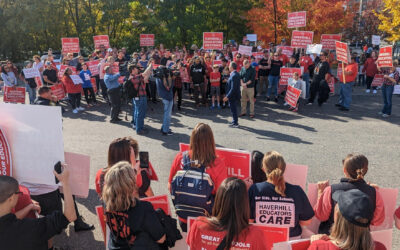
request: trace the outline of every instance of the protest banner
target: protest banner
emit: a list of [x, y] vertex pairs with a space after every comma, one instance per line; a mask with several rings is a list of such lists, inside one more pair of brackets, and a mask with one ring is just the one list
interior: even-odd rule
[[[241, 179], [245, 179], [251, 176], [251, 153], [246, 151], [231, 149], [216, 147], [216, 155], [224, 161], [227, 168], [228, 177], [236, 177]], [[180, 152], [189, 151], [189, 145], [187, 144], [179, 143]]]
[[[343, 63], [348, 64], [350, 60], [349, 55], [348, 45], [349, 44], [338, 41], [335, 41], [336, 53], [337, 60]], [[344, 66], [345, 65], [342, 65], [342, 71]]]
[[217, 65], [221, 66], [222, 64], [222, 60], [214, 60], [213, 63], [213, 65]]
[[297, 12], [289, 12], [288, 15], [288, 28], [294, 28], [305, 27], [306, 25], [306, 11], [301, 11]]
[[247, 34], [246, 36], [248, 41], [253, 42], [257, 42], [257, 34]]
[[168, 195], [160, 195], [156, 196], [149, 197], [143, 198], [141, 198], [141, 200], [150, 202], [153, 206], [154, 210], [158, 209], [159, 208], [163, 210], [167, 215], [171, 215], [170, 205], [169, 204]]
[[23, 71], [24, 76], [26, 79], [30, 78], [41, 77], [39, 70], [36, 68], [24, 68]]
[[300, 97], [302, 91], [299, 89], [293, 87], [289, 85], [288, 84], [286, 93], [285, 97], [285, 101], [292, 107], [295, 108], [297, 107], [297, 103]]
[[264, 233], [263, 241], [264, 240], [265, 240], [267, 249], [272, 249], [275, 243], [284, 242], [289, 240], [289, 228], [287, 227], [273, 227], [261, 224], [252, 224], [252, 226], [260, 228]]
[[81, 84], [83, 83], [82, 78], [78, 75], [70, 75], [71, 80], [72, 80], [75, 85]]
[[20, 183], [25, 182], [51, 185], [55, 185], [55, 178], [53, 172], [55, 164], [59, 161], [64, 162], [64, 152], [62, 130], [61, 106], [20, 105], [4, 103], [0, 103], [0, 126], [9, 144], [11, 152], [13, 167], [13, 177], [17, 179]]
[[43, 87], [43, 82], [41, 77], [35, 77], [35, 83], [37, 84], [37, 88], [41, 87], [42, 85]]
[[99, 68], [98, 66], [100, 62], [98, 61], [100, 60], [93, 60], [95, 61], [90, 61], [86, 62], [86, 64], [88, 67], [88, 68], [92, 74], [92, 76], [100, 75], [99, 74]]
[[282, 242], [274, 243], [272, 250], [308, 250], [308, 249], [311, 244], [311, 243], [310, 239], [300, 239], [302, 240], [297, 240]]
[[282, 50], [282, 54], [284, 54], [288, 57], [290, 58], [293, 54], [293, 48], [290, 46], [277, 46], [279, 47], [277, 48]]
[[95, 49], [99, 49], [102, 44], [106, 49], [110, 48], [109, 41], [109, 36], [107, 35], [96, 35], [98, 36], [93, 36], [94, 43]]
[[[89, 193], [89, 188], [90, 166], [90, 156], [74, 153], [69, 152], [65, 152], [65, 163], [67, 164], [69, 172], [69, 181], [72, 194], [80, 198], [87, 198]], [[60, 186], [60, 189], [62, 193], [62, 186]]]
[[71, 69], [73, 75], [76, 75], [77, 73], [76, 68], [68, 65], [60, 65], [60, 68], [58, 72], [58, 78], [61, 79], [62, 79], [63, 76], [66, 69], [69, 68]]
[[340, 41], [341, 39], [341, 35], [339, 34], [322, 34], [321, 37], [321, 42], [320, 42], [322, 45], [322, 49], [327, 50], [335, 50], [336, 48], [335, 41]]
[[222, 50], [223, 48], [223, 32], [203, 32], [203, 49], [206, 50]]
[[53, 95], [55, 95], [59, 101], [60, 100], [61, 100], [65, 98], [65, 93], [63, 84], [56, 84], [58, 85], [54, 85], [50, 87], [52, 91]]
[[252, 52], [252, 56], [254, 57], [257, 62], [263, 58], [264, 54], [263, 52]]
[[80, 38], [61, 38], [62, 46], [62, 53], [78, 53], [80, 52], [79, 39]]
[[[96, 206], [95, 208], [98, 220], [101, 227], [104, 240], [106, 243], [106, 220], [104, 214], [104, 210], [103, 206], [99, 205], [101, 206]], [[107, 248], [107, 245], [106, 246]]]
[[374, 77], [374, 78], [371, 84], [372, 87], [378, 87], [383, 85], [384, 77], [384, 75], [382, 74], [376, 74]]
[[291, 47], [296, 48], [304, 48], [306, 49], [308, 44], [313, 44], [313, 36], [314, 32], [310, 31], [301, 31], [293, 30], [292, 32], [291, 43]]
[[307, 45], [306, 55], [307, 54], [315, 54], [319, 55], [321, 53], [322, 49], [322, 44], [311, 44]]
[[379, 67], [393, 67], [392, 50], [392, 46], [388, 46], [384, 47], [381, 47], [379, 53], [378, 60], [377, 58], [377, 63]]
[[150, 46], [154, 46], [155, 40], [155, 35], [153, 34], [140, 34], [140, 46], [143, 47]]
[[14, 87], [4, 86], [4, 95], [3, 100], [4, 102], [15, 103], [20, 103], [25, 104], [25, 99], [26, 95], [25, 94], [26, 91], [25, 87]]
[[96, 79], [92, 77], [91, 80], [91, 84], [95, 94], [96, 92], [97, 94], [98, 89], [97, 88]]
[[380, 45], [381, 39], [381, 37], [377, 35], [372, 35], [372, 37], [371, 41], [372, 45]]
[[300, 77], [301, 75], [301, 68], [280, 68], [280, 74], [279, 85], [286, 86], [288, 85], [288, 79], [292, 77], [293, 77], [293, 73], [297, 72], [299, 75]]
[[385, 188], [379, 187], [377, 190], [380, 194], [382, 198], [384, 206], [385, 212], [385, 219], [383, 223], [378, 226], [372, 226], [370, 227], [371, 231], [378, 231], [382, 230], [391, 229], [393, 228], [394, 217], [393, 216], [395, 212], [396, 208], [396, 202], [398, 194], [398, 189], [390, 188]]
[[8, 176], [12, 176], [13, 173], [11, 152], [7, 139], [1, 127], [0, 128], [0, 177], [1, 175]]
[[239, 45], [239, 48], [238, 53], [240, 53], [242, 55], [246, 55], [251, 56], [252, 54], [252, 46]]
[[381, 243], [385, 246], [387, 250], [388, 250], [392, 249], [393, 233], [393, 229], [385, 229], [387, 230], [376, 231], [372, 231], [371, 234], [373, 240]]

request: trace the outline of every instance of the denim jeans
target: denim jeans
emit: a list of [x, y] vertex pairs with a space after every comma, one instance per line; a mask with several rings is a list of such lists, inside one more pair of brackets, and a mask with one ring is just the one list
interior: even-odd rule
[[235, 100], [229, 100], [229, 103], [232, 116], [233, 120], [232, 119], [232, 124], [238, 125], [238, 120], [237, 107], [237, 103], [236, 105], [237, 101]]
[[164, 114], [163, 119], [162, 130], [165, 134], [166, 133], [168, 132], [170, 128], [171, 116], [173, 104], [173, 99], [171, 100], [162, 99], [162, 100], [164, 107]]
[[134, 97], [133, 100], [132, 99], [134, 105], [132, 115], [135, 118], [133, 119], [136, 126], [136, 131], [137, 133], [141, 131], [144, 127], [144, 119], [146, 115], [147, 105], [147, 98], [146, 96], [142, 96], [137, 100], [136, 101]]
[[354, 82], [349, 82], [345, 84], [344, 83], [340, 83], [340, 91], [339, 104], [346, 108], [349, 108], [352, 101], [352, 88], [354, 84]]
[[306, 99], [308, 99], [310, 94], [310, 77], [309, 73], [303, 73], [302, 78], [304, 82], [305, 80], [306, 86]]
[[383, 84], [381, 89], [382, 89], [383, 100], [384, 104], [382, 111], [382, 113], [389, 115], [391, 115], [392, 107], [392, 97], [394, 89], [394, 86], [392, 85], [387, 85]]
[[28, 92], [30, 104], [33, 104], [36, 98], [36, 88], [31, 88], [27, 83], [26, 86], [26, 91]]
[[279, 80], [279, 76], [275, 76], [269, 75], [268, 78], [268, 82], [269, 82], [268, 86], [267, 97], [273, 97], [270, 95], [274, 95], [272, 96], [277, 97], [278, 87]]

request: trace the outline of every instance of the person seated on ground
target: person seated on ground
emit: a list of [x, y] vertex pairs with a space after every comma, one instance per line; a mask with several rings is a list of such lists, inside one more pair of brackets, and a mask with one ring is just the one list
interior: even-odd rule
[[[262, 229], [249, 224], [249, 214], [248, 197], [246, 185], [244, 181], [233, 177], [229, 177], [223, 181], [218, 190], [216, 196], [211, 218], [199, 217], [192, 223], [186, 240], [191, 249], [208, 249], [212, 243], [214, 245], [209, 249], [216, 249], [218, 243], [218, 249], [230, 249], [235, 247], [237, 243], [242, 243], [246, 245], [246, 249], [267, 249]], [[209, 239], [217, 239], [216, 241]]]
[[75, 211], [73, 199], [68, 180], [69, 178], [69, 172], [65, 165], [61, 174], [54, 173], [56, 177], [62, 184], [64, 192], [64, 214], [60, 211], [56, 211], [44, 217], [37, 219], [32, 219], [28, 218], [24, 219], [18, 219], [15, 215], [11, 213], [18, 201], [18, 197], [20, 193], [18, 183], [19, 182], [12, 177], [6, 176], [0, 176], [0, 240], [2, 249], [24, 250], [27, 249], [48, 249], [48, 240], [66, 228], [69, 223], [75, 221], [77, 217]]
[[134, 249], [159, 249], [158, 243], [163, 243], [166, 238], [164, 229], [151, 203], [139, 200], [137, 195], [136, 176], [135, 171], [132, 167], [130, 162], [125, 161], [121, 161], [109, 168], [104, 178], [104, 186], [102, 196], [105, 206], [106, 222], [110, 229], [110, 239], [108, 243], [108, 249], [112, 250], [115, 249], [123, 250]]
[[308, 249], [309, 250], [329, 249], [330, 250], [361, 250], [384, 250], [386, 249], [384, 245], [378, 242], [374, 242], [370, 232], [369, 227], [374, 216], [374, 207], [373, 202], [368, 195], [357, 189], [346, 190], [339, 190], [333, 194], [332, 198], [336, 204], [334, 208], [334, 222], [332, 226], [330, 236], [324, 235], [313, 235], [311, 238], [311, 244]]
[[267, 178], [264, 171], [262, 169], [262, 165], [264, 154], [261, 152], [256, 150], [251, 152], [251, 171], [252, 179], [253, 183], [258, 183], [263, 182], [267, 180]]
[[[249, 190], [250, 212], [250, 218], [257, 223], [264, 224], [271, 226], [285, 226], [290, 228], [290, 232], [289, 235], [291, 240], [301, 238], [302, 231], [301, 227], [309, 225], [314, 214], [312, 207], [305, 193], [301, 187], [297, 185], [293, 185], [284, 181], [284, 175], [286, 164], [282, 155], [275, 151], [265, 153], [263, 160], [263, 169], [266, 174], [267, 178], [266, 182], [257, 183], [251, 186]], [[268, 215], [270, 211], [277, 212], [288, 214], [284, 216], [274, 216]], [[268, 207], [279, 207], [274, 209]]]
[[[185, 233], [187, 230], [186, 225], [189, 214], [194, 217], [203, 216], [210, 214], [212, 208], [213, 198], [222, 181], [227, 178], [227, 170], [224, 161], [216, 155], [216, 148], [213, 133], [209, 125], [202, 123], [198, 123], [193, 130], [190, 139], [190, 146], [188, 151], [178, 153], [175, 158], [172, 164], [169, 176], [168, 184], [168, 188], [172, 195], [175, 207], [181, 207], [181, 209], [177, 210], [177, 215], [182, 229]], [[184, 195], [174, 195], [176, 188], [174, 180], [183, 179], [189, 170], [199, 178], [193, 178], [193, 181], [202, 181], [207, 180], [208, 187], [211, 187], [210, 193], [204, 194], [207, 200], [202, 200], [195, 198], [199, 194], [192, 193], [193, 190], [188, 187]], [[200, 211], [197, 213], [192, 213], [186, 209], [188, 206], [195, 207]], [[202, 204], [199, 202], [205, 202]], [[200, 175], [196, 173], [201, 173]]]
[[314, 207], [314, 211], [317, 219], [321, 221], [318, 232], [324, 234], [329, 234], [329, 230], [330, 230], [334, 220], [334, 211], [335, 203], [332, 199], [332, 195], [339, 190], [346, 190], [357, 189], [369, 196], [372, 202], [374, 214], [370, 224], [376, 226], [382, 224], [385, 218], [385, 211], [383, 201], [381, 195], [373, 186], [369, 185], [365, 182], [364, 177], [367, 173], [368, 169], [368, 160], [363, 154], [349, 154], [343, 161], [343, 170], [345, 177], [341, 179], [339, 183], [329, 186], [329, 181], [318, 182], [318, 199], [316, 204]]
[[[104, 183], [104, 177], [109, 168], [120, 161], [126, 161], [130, 163], [136, 172], [136, 183], [138, 187], [139, 197], [147, 197], [154, 196], [153, 192], [150, 186], [151, 182], [149, 175], [146, 169], [141, 169], [138, 158], [139, 154], [139, 146], [137, 141], [130, 137], [124, 137], [113, 140], [109, 146], [108, 155], [108, 165], [106, 168], [100, 169], [97, 171], [95, 179], [96, 192], [98, 193], [99, 197], [101, 197]], [[149, 161], [149, 167], [151, 164]]]

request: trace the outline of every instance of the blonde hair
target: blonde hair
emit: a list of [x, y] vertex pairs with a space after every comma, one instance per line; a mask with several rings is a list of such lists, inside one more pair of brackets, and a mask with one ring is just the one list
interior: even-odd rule
[[[336, 241], [337, 246], [341, 249], [352, 250], [357, 250], [361, 249], [366, 250], [374, 250], [374, 243], [370, 233], [368, 227], [361, 227], [353, 224], [345, 219], [336, 205], [335, 210], [336, 214], [335, 221], [331, 229], [331, 234], [330, 236], [332, 240]], [[360, 218], [359, 221], [365, 223], [369, 220], [367, 219]]]
[[283, 197], [287, 196], [285, 194], [285, 187], [286, 189], [285, 181], [283, 175], [285, 171], [286, 165], [283, 156], [279, 153], [275, 151], [270, 151], [265, 154], [262, 162], [263, 166], [262, 167], [267, 176], [268, 180], [272, 182], [275, 186], [275, 192]]
[[105, 203], [106, 211], [126, 211], [131, 207], [135, 206], [135, 195], [137, 191], [136, 181], [136, 177], [133, 169], [130, 163], [126, 161], [120, 161], [112, 166], [105, 175], [104, 182], [104, 187], [102, 193], [102, 199]]

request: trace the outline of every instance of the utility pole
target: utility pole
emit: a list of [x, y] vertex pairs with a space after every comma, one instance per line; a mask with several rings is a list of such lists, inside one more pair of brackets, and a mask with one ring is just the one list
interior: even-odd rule
[[275, 45], [277, 45], [277, 4], [276, 0], [273, 0], [274, 16], [274, 23], [275, 39]]

